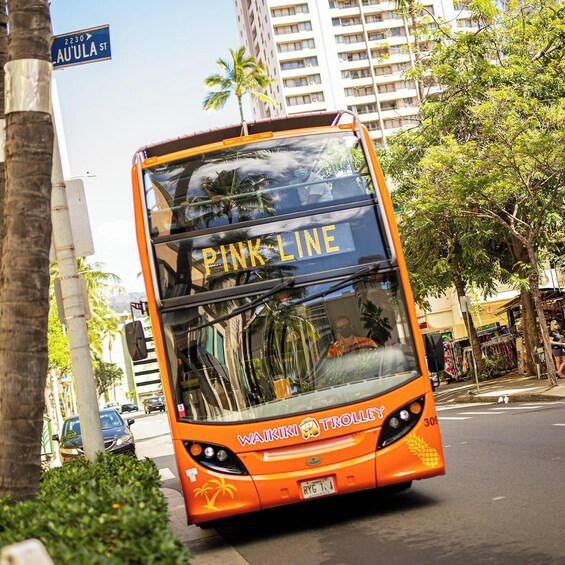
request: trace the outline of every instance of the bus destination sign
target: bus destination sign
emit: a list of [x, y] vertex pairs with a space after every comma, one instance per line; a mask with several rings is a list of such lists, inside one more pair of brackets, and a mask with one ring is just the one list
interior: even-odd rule
[[76, 31], [61, 35], [54, 36], [52, 41], [51, 50], [51, 57], [54, 68], [59, 68], [94, 62], [111, 59], [110, 37], [109, 32], [109, 25], [104, 25], [93, 28]]

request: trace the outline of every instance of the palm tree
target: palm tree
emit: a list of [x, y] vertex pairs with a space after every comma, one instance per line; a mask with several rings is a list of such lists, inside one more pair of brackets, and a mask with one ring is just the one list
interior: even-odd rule
[[220, 58], [217, 62], [224, 74], [215, 73], [204, 78], [205, 87], [219, 89], [211, 92], [204, 98], [203, 105], [204, 110], [218, 110], [223, 108], [232, 93], [237, 97], [241, 121], [244, 122], [242, 99], [245, 94], [249, 94], [262, 102], [276, 105], [277, 101], [259, 91], [268, 87], [275, 79], [268, 76], [265, 67], [254, 58], [245, 54], [245, 47], [234, 50], [230, 48], [231, 62]]
[[48, 0], [25, 1], [21, 0], [8, 0], [9, 34], [8, 58], [10, 63], [26, 60], [42, 75], [46, 88], [38, 88], [32, 107], [24, 107], [14, 94], [6, 100], [5, 184], [3, 242], [0, 275], [0, 427], [4, 431], [0, 435], [0, 497], [11, 495], [16, 501], [35, 497], [39, 485], [41, 469], [40, 453], [45, 401], [44, 394], [48, 364], [47, 341], [49, 298], [49, 252], [51, 240], [51, 179], [54, 133], [49, 104], [51, 26]]

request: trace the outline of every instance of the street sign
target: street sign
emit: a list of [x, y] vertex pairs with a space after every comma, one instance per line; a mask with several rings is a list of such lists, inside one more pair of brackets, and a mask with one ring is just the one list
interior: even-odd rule
[[59, 68], [94, 62], [111, 59], [110, 37], [109, 32], [109, 25], [105, 25], [98, 27], [76, 31], [61, 35], [54, 36], [52, 41], [51, 50], [51, 57], [54, 68]]

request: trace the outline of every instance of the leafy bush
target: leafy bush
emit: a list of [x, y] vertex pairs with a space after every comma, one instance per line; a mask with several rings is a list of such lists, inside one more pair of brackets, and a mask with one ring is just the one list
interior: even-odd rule
[[78, 459], [44, 473], [36, 500], [16, 502], [8, 498], [0, 499], [0, 547], [31, 538], [42, 540], [55, 564], [115, 565], [131, 563], [140, 564], [187, 564], [189, 555], [188, 551], [175, 536], [169, 525], [167, 501], [160, 489], [160, 478], [155, 464], [149, 458], [142, 461], [128, 456], [104, 454], [94, 464], [84, 459]]

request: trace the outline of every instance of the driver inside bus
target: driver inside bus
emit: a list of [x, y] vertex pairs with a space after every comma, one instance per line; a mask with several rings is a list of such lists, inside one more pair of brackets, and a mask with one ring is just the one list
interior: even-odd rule
[[355, 336], [353, 326], [350, 320], [347, 316], [340, 316], [336, 322], [336, 330], [338, 334], [338, 339], [328, 348], [327, 357], [338, 357], [348, 353], [357, 352], [367, 349], [372, 349], [378, 347], [375, 341], [368, 337]]

